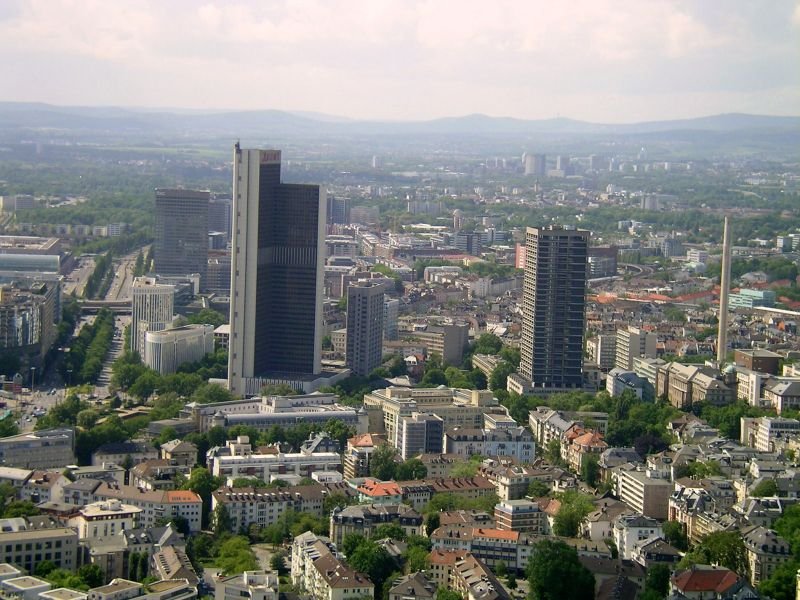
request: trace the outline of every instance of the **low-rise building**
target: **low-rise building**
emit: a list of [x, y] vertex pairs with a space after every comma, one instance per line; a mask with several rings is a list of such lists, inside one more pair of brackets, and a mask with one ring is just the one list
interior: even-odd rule
[[674, 488], [670, 482], [649, 477], [646, 472], [637, 470], [620, 470], [616, 472], [616, 478], [617, 497], [624, 502], [634, 511], [645, 516], [662, 520], [667, 519], [669, 498]]
[[781, 565], [791, 560], [791, 548], [788, 542], [773, 530], [758, 526], [750, 526], [741, 530], [741, 534], [744, 544], [749, 570], [750, 582], [753, 587], [758, 586], [764, 581], [770, 578]]
[[156, 526], [157, 522], [163, 519], [170, 520], [177, 517], [186, 519], [191, 533], [199, 532], [201, 528], [202, 501], [199, 495], [189, 490], [148, 490], [131, 486], [103, 483], [94, 492], [94, 497], [100, 501], [116, 501], [139, 508], [140, 513], [139, 518], [141, 526], [146, 527]]
[[343, 600], [370, 597], [374, 595], [374, 586], [367, 576], [352, 570], [339, 560], [329, 541], [308, 532], [294, 539], [292, 546], [292, 582], [302, 588], [315, 600]]
[[407, 535], [424, 535], [423, 525], [424, 521], [423, 516], [412, 508], [403, 504], [393, 505], [371, 505], [357, 505], [334, 509], [330, 517], [330, 523], [331, 539], [337, 546], [341, 545], [347, 535], [354, 533], [370, 538], [375, 529], [385, 524], [394, 524], [400, 526]]
[[454, 563], [450, 580], [450, 588], [460, 594], [467, 600], [510, 600], [509, 594], [491, 570], [473, 554], [468, 554]]
[[124, 504], [117, 500], [111, 500], [92, 503], [80, 508], [77, 514], [69, 518], [68, 525], [76, 529], [80, 539], [114, 536], [117, 532], [138, 527], [141, 509], [128, 504]]
[[144, 354], [142, 358], [143, 362], [147, 367], [156, 371], [163, 375], [175, 373], [181, 364], [198, 362], [206, 355], [214, 352], [214, 326], [207, 324], [191, 324], [159, 331], [147, 331], [144, 336]]
[[59, 428], [34, 431], [4, 438], [0, 438], [0, 465], [29, 469], [54, 469], [63, 468], [65, 464], [72, 464], [76, 462], [74, 451], [75, 433], [73, 428]]
[[657, 520], [640, 515], [622, 515], [616, 519], [614, 526], [613, 538], [619, 552], [619, 556], [623, 559], [632, 559], [637, 546], [643, 543], [644, 541], [663, 536], [663, 532], [661, 526]]
[[52, 587], [50, 583], [37, 577], [25, 575], [19, 577], [6, 579], [0, 582], [0, 592], [4, 598], [22, 600], [39, 600], [39, 594], [49, 591]]
[[392, 586], [389, 590], [388, 597], [389, 600], [432, 600], [436, 597], [437, 586], [427, 577], [425, 573], [419, 572], [405, 575], [394, 581]]
[[194, 443], [182, 440], [174, 439], [161, 445], [160, 450], [160, 458], [171, 462], [177, 465], [190, 466], [194, 466], [197, 462], [197, 458], [198, 448]]
[[535, 457], [535, 448], [532, 434], [524, 427], [486, 429], [456, 428], [448, 428], [444, 435], [444, 453], [468, 457], [476, 455], [491, 457], [508, 457], [522, 463], [532, 463]]
[[126, 441], [128, 442], [110, 443], [104, 444], [97, 448], [92, 454], [91, 464], [94, 466], [101, 466], [108, 463], [122, 465], [130, 461], [130, 464], [137, 464], [143, 461], [158, 458], [158, 450], [148, 443], [139, 441]]
[[497, 529], [538, 534], [547, 534], [547, 516], [540, 508], [537, 502], [524, 499], [503, 501], [495, 506], [494, 513]]
[[246, 571], [240, 574], [224, 577], [220, 577], [215, 580], [215, 589], [214, 600], [278, 600], [279, 594], [279, 582], [278, 577], [275, 573], [268, 571]]
[[14, 564], [30, 572], [34, 571], [38, 563], [45, 560], [51, 561], [58, 568], [73, 571], [78, 568], [78, 532], [73, 528], [64, 526], [59, 522], [40, 517], [0, 519], [0, 562]]

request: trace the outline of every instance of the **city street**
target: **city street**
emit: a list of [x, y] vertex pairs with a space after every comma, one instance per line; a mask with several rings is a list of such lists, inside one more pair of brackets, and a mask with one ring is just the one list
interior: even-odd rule
[[74, 292], [76, 296], [82, 296], [87, 280], [94, 270], [95, 266], [94, 257], [88, 256], [84, 256], [76, 259], [77, 265], [66, 277], [64, 283], [63, 296], [69, 296]]

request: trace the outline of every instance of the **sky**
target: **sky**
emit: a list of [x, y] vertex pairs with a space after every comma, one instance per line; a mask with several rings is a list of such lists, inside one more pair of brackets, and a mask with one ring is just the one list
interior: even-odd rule
[[419, 120], [476, 113], [532, 119], [560, 117], [610, 123], [694, 117], [729, 112], [784, 115], [800, 115], [800, 0], [396, 0], [0, 0], [0, 101], [34, 101], [65, 105], [312, 111], [356, 119]]

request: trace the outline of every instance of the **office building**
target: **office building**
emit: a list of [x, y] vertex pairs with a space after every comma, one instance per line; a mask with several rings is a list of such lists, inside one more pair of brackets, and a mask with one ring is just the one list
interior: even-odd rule
[[559, 226], [548, 226], [537, 228], [528, 228], [526, 234], [526, 259], [523, 294], [523, 319], [519, 375], [530, 388], [558, 389], [581, 388], [583, 383], [582, 371], [585, 310], [587, 249], [590, 235], [589, 231]]
[[74, 428], [60, 428], [34, 431], [7, 437], [0, 439], [0, 465], [28, 469], [41, 469], [62, 468], [66, 464], [71, 464], [75, 462], [74, 448], [75, 438]]
[[183, 189], [157, 189], [155, 193], [155, 239], [154, 243], [155, 271], [160, 274], [181, 276], [196, 273], [200, 275], [202, 286], [205, 281], [208, 253], [208, 240], [209, 192]]
[[7, 518], [0, 520], [0, 562], [13, 564], [30, 572], [34, 571], [38, 563], [45, 560], [50, 561], [58, 568], [74, 571], [78, 566], [78, 534], [74, 528], [66, 527], [48, 517]]
[[240, 574], [231, 576], [220, 576], [215, 579], [215, 600], [279, 600], [279, 579], [276, 573], [269, 571], [246, 571]]
[[546, 155], [542, 154], [533, 154], [531, 155], [526, 155], [524, 163], [524, 171], [525, 175], [530, 175], [538, 177], [544, 177], [546, 173]]
[[220, 232], [225, 234], [226, 239], [230, 239], [231, 233], [232, 200], [229, 196], [215, 195], [208, 200], [208, 219], [207, 226], [208, 232]]
[[625, 371], [633, 371], [633, 359], [644, 357], [649, 358], [656, 358], [657, 347], [657, 338], [656, 334], [646, 332], [636, 327], [628, 326], [629, 327], [617, 330], [615, 347], [616, 351], [615, 364], [614, 366]]
[[345, 225], [350, 224], [350, 198], [336, 196], [332, 194], [327, 196], [327, 217], [326, 222], [329, 224], [340, 224]]
[[146, 331], [145, 336], [145, 345], [143, 361], [147, 367], [156, 371], [163, 375], [175, 373], [180, 365], [199, 361], [208, 354], [213, 353], [214, 349], [214, 325], [202, 324], [191, 324], [171, 329], [160, 331]]
[[229, 296], [230, 292], [231, 278], [231, 253], [227, 251], [214, 251], [209, 253], [208, 263], [205, 288], [207, 293], [222, 296]]
[[131, 350], [143, 357], [145, 352], [145, 334], [149, 331], [162, 331], [168, 328], [172, 322], [174, 305], [174, 286], [161, 284], [154, 277], [138, 277], [133, 280], [131, 288], [132, 298], [132, 314], [130, 336]]
[[391, 299], [384, 297], [384, 307], [383, 311], [384, 315], [383, 323], [384, 331], [383, 335], [385, 340], [395, 340], [399, 339], [398, 327], [399, 307], [399, 300], [395, 299]]
[[368, 281], [364, 281], [349, 285], [347, 292], [347, 317], [346, 362], [353, 375], [366, 377], [376, 368], [380, 366], [382, 359], [382, 352], [384, 305], [384, 286]]
[[233, 175], [234, 203], [232, 235], [231, 335], [229, 344], [229, 388], [234, 395], [254, 395], [268, 382], [295, 382], [321, 372], [322, 304], [326, 199], [319, 186], [281, 183], [281, 153], [277, 150], [243, 150], [237, 144], [235, 148]]
[[442, 418], [434, 414], [414, 413], [410, 416], [401, 418], [399, 426], [398, 443], [398, 449], [403, 460], [407, 460], [421, 454], [441, 454], [443, 445], [444, 422]]
[[57, 281], [44, 282], [29, 280], [24, 280], [0, 287], [0, 352], [13, 354], [22, 359], [21, 369], [31, 365], [38, 367], [57, 337], [57, 325], [60, 320], [60, 287]]

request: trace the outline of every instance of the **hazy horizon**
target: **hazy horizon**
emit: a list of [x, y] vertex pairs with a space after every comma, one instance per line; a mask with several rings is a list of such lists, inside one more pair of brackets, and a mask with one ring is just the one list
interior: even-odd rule
[[357, 120], [418, 121], [475, 114], [522, 119], [566, 118], [595, 123], [614, 124], [693, 118], [730, 113], [797, 117], [800, 109], [800, 3], [796, 0], [709, 2], [659, 0], [643, 3], [580, 0], [561, 6], [543, 2], [424, 0], [401, 2], [372, 0], [192, 1], [161, 3], [150, 0], [126, 1], [16, 0], [0, 4], [0, 50], [3, 54], [1, 102], [42, 102], [55, 105], [141, 109], [223, 111], [274, 110], [317, 113]]

